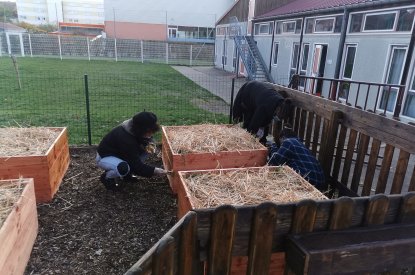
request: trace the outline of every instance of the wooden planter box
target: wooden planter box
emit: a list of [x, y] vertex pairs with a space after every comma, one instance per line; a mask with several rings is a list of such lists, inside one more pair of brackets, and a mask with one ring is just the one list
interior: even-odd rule
[[0, 274], [23, 274], [30, 256], [32, 248], [36, 238], [38, 230], [38, 223], [36, 205], [34, 186], [33, 179], [22, 179], [20, 180], [6, 180], [0, 181], [0, 193], [1, 191], [2, 185], [11, 183], [12, 182], [23, 181], [25, 186], [19, 199], [2, 225], [0, 229]]
[[[248, 168], [241, 168], [221, 169], [190, 171], [178, 171], [179, 176], [177, 188], [178, 206], [178, 211], [177, 215], [179, 219], [184, 216], [190, 210], [196, 210], [192, 201], [193, 195], [187, 186], [185, 178], [187, 174], [210, 173], [223, 173], [236, 171], [238, 170], [243, 171], [249, 169], [259, 170], [263, 168], [260, 167], [252, 167]], [[285, 253], [282, 252], [278, 253], [272, 253], [271, 258], [269, 273], [273, 275], [280, 274], [284, 274], [285, 264]], [[242, 275], [246, 274], [248, 262], [248, 257], [244, 256], [236, 256], [232, 258], [231, 275]], [[287, 166], [282, 166], [286, 173], [297, 175], [297, 182], [303, 185], [316, 189], [302, 177], [289, 167]], [[269, 169], [279, 169], [282, 167], [269, 167]]]
[[67, 130], [66, 128], [48, 128], [50, 129], [59, 132], [59, 135], [44, 155], [12, 156], [0, 156], [0, 179], [14, 179], [22, 177], [34, 179], [36, 199], [37, 203], [39, 203], [51, 201], [54, 195], [57, 191], [64, 176], [68, 168], [70, 160], [68, 143]]
[[177, 187], [179, 179], [178, 171], [183, 171], [202, 170], [220, 168], [256, 167], [265, 165], [267, 161], [268, 150], [264, 145], [261, 149], [251, 150], [253, 149], [234, 151], [225, 151], [212, 153], [208, 152], [204, 153], [197, 153], [177, 154], [173, 152], [172, 147], [167, 134], [170, 128], [180, 128], [193, 127], [191, 126], [170, 126], [166, 127], [162, 127], [162, 159], [165, 169], [172, 171], [172, 174], [168, 175], [170, 185], [174, 193], [177, 193]]

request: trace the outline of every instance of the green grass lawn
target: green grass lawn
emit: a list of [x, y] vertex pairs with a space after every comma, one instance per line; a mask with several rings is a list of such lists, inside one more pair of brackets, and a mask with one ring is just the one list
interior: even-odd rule
[[[18, 82], [11, 58], [3, 56], [0, 60], [0, 127], [17, 126], [65, 126], [69, 128], [70, 144], [88, 144], [86, 94], [84, 74], [88, 74], [88, 86], [92, 144], [98, 143], [103, 135], [113, 127], [137, 112], [145, 110], [155, 112], [158, 116], [162, 125], [196, 124], [206, 122], [226, 123], [229, 117], [223, 114], [223, 108], [227, 105], [223, 101], [180, 74], [169, 66], [160, 64], [144, 64], [133, 62], [66, 60], [47, 58], [17, 58], [22, 88], [18, 89]], [[213, 106], [222, 106], [222, 113], [209, 111]]]

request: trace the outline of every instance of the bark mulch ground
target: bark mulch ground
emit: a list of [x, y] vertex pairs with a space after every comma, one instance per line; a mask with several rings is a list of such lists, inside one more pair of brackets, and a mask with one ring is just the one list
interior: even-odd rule
[[[131, 184], [122, 191], [116, 193], [106, 190], [99, 180], [102, 171], [95, 166], [95, 148], [70, 148], [71, 163], [59, 190], [51, 203], [38, 205], [39, 231], [25, 274], [123, 274], [175, 224], [177, 207], [175, 198], [165, 177], [141, 178], [138, 183]], [[161, 157], [153, 156], [147, 162], [153, 165], [161, 166]]]

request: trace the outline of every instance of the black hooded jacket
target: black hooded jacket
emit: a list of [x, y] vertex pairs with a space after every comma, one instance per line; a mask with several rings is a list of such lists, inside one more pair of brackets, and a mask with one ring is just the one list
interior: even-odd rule
[[151, 140], [151, 139], [140, 137], [136, 137], [132, 132], [132, 120], [129, 119], [111, 130], [108, 134], [104, 136], [97, 149], [98, 153], [102, 158], [112, 156], [122, 159], [128, 163], [132, 172], [137, 175], [145, 177], [149, 177], [153, 176], [155, 167], [146, 164], [141, 161], [140, 156], [141, 154], [145, 153], [145, 148]]
[[271, 84], [257, 81], [249, 81], [240, 88], [234, 102], [233, 109], [233, 118], [237, 121], [243, 121], [243, 128], [247, 129], [250, 133], [255, 134], [259, 129], [259, 128], [267, 126], [271, 121], [274, 115], [275, 110], [279, 104], [283, 103], [284, 99], [280, 94], [279, 95]]

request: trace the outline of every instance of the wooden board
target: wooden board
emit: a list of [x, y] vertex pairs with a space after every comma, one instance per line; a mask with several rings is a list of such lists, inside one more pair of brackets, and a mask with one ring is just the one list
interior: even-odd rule
[[404, 268], [411, 268], [415, 261], [415, 257], [414, 253], [407, 253], [415, 249], [415, 224], [392, 224], [394, 225], [381, 226], [326, 232], [322, 232], [300, 235], [289, 236], [287, 243], [287, 262], [290, 268], [297, 274], [362, 274], [368, 272], [375, 273]]
[[193, 127], [191, 126], [170, 126], [162, 128], [162, 159], [165, 169], [174, 172], [169, 177], [170, 185], [174, 193], [177, 193], [177, 187], [179, 179], [178, 171], [185, 171], [229, 168], [252, 167], [256, 167], [265, 165], [267, 161], [268, 150], [264, 145], [262, 149], [251, 150], [253, 149], [245, 150], [209, 153], [210, 152], [202, 153], [196, 153], [178, 154], [174, 153], [170, 142], [168, 138], [168, 134], [169, 129], [174, 128]]
[[[31, 251], [37, 235], [38, 229], [38, 224], [34, 184], [33, 179], [22, 179], [26, 184], [19, 199], [5, 221], [0, 229], [0, 274], [23, 274], [30, 256]], [[0, 181], [0, 189], [2, 184], [7, 183], [9, 184], [11, 180]]]
[[48, 128], [59, 132], [59, 135], [44, 155], [19, 156], [15, 157], [11, 156], [0, 156], [0, 179], [13, 179], [22, 177], [27, 178], [33, 178], [35, 187], [36, 201], [39, 203], [51, 201], [57, 191], [62, 180], [69, 166], [70, 159], [67, 132], [67, 128]]

